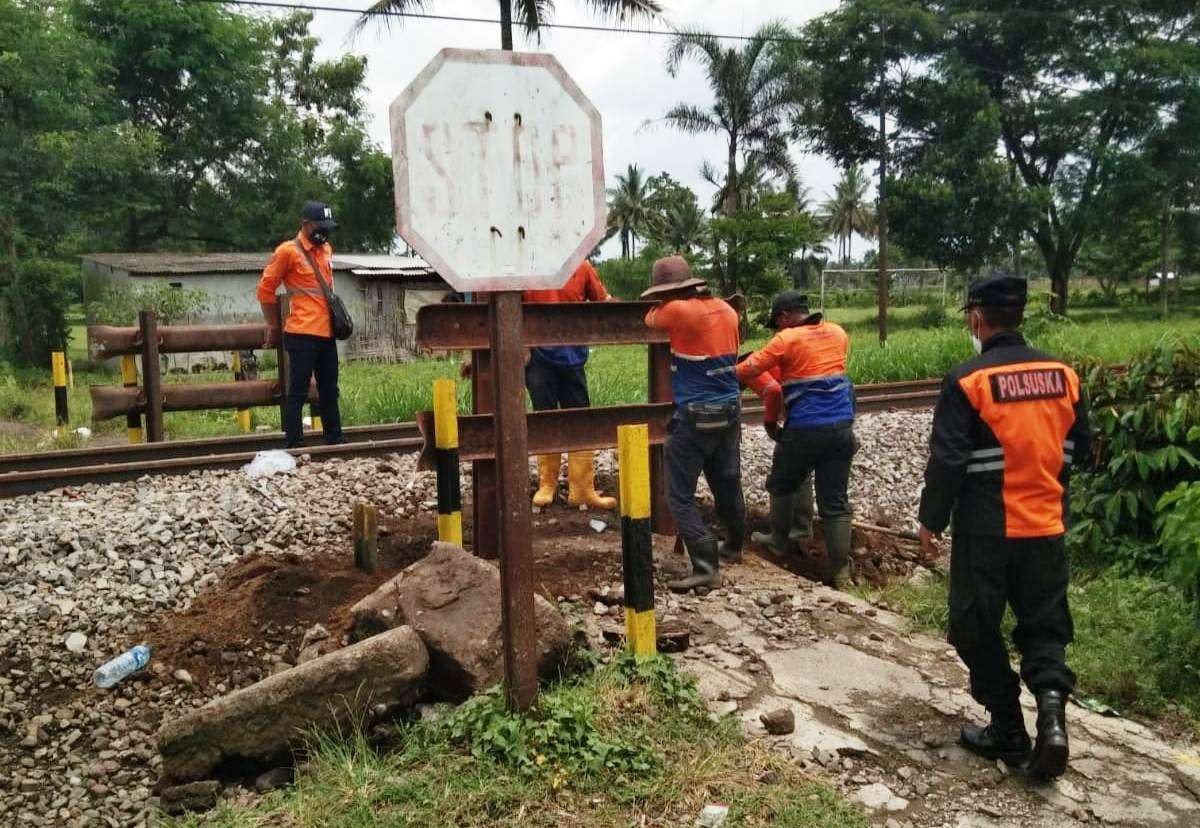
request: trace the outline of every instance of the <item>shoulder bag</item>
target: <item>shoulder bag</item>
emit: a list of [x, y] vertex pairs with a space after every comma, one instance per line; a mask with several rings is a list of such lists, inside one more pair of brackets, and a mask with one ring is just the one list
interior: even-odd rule
[[347, 340], [353, 333], [353, 321], [339, 296], [331, 290], [318, 267], [315, 258], [307, 251], [298, 239], [295, 243], [308, 262], [320, 287], [329, 308], [331, 321], [331, 332], [337, 340]]

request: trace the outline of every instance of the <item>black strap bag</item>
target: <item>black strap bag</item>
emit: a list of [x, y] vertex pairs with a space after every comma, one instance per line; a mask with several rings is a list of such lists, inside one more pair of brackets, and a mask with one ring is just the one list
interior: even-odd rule
[[347, 340], [353, 333], [353, 322], [342, 300], [330, 288], [318, 267], [316, 261], [309, 251], [297, 239], [296, 246], [305, 257], [311, 267], [329, 308], [331, 321], [331, 333], [338, 340]]

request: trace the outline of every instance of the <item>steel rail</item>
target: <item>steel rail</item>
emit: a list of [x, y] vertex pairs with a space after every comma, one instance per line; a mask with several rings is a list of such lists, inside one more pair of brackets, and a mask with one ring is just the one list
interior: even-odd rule
[[[0, 456], [0, 498], [33, 493], [68, 486], [125, 481], [149, 474], [179, 474], [198, 470], [238, 468], [251, 460], [255, 452], [280, 447], [282, 434], [274, 432], [224, 437], [8, 455]], [[420, 452], [425, 445], [417, 422], [346, 427], [344, 433], [349, 443], [338, 446], [317, 446], [292, 450], [293, 455], [309, 454], [315, 461], [396, 453]], [[933, 407], [940, 392], [941, 380], [923, 380], [863, 385], [857, 388], [857, 410], [861, 413]], [[744, 423], [761, 426], [762, 405], [748, 401], [741, 410]]]

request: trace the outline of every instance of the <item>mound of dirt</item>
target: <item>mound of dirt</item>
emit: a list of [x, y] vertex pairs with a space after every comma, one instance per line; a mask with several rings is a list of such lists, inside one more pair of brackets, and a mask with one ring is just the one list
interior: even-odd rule
[[331, 635], [340, 637], [347, 622], [349, 608], [387, 579], [426, 554], [435, 536], [434, 520], [425, 518], [392, 530], [383, 527], [376, 572], [367, 574], [355, 569], [348, 537], [345, 549], [324, 550], [309, 556], [286, 555], [246, 557], [227, 570], [219, 583], [199, 596], [188, 609], [159, 618], [150, 625], [142, 638], [154, 646], [154, 662], [170, 672], [184, 668], [200, 684], [223, 683], [229, 688], [242, 686], [267, 676], [277, 664], [294, 664], [306, 629], [321, 623]]

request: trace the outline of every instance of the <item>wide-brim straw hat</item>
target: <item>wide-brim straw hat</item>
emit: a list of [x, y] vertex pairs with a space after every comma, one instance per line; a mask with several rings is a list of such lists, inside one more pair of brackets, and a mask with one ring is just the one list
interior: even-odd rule
[[666, 293], [693, 287], [706, 287], [708, 282], [694, 276], [687, 261], [681, 256], [669, 256], [656, 261], [653, 266], [651, 276], [651, 286], [641, 294], [641, 298], [647, 298]]

